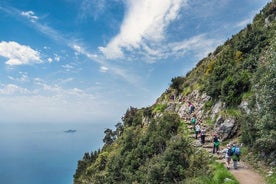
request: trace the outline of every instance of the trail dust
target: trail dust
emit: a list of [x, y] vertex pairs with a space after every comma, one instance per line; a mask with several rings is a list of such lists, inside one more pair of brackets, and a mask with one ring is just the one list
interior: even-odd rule
[[245, 163], [241, 161], [237, 170], [235, 170], [232, 168], [231, 167], [230, 171], [237, 180], [238, 180], [240, 184], [265, 184], [264, 180], [263, 180], [262, 176], [252, 169]]

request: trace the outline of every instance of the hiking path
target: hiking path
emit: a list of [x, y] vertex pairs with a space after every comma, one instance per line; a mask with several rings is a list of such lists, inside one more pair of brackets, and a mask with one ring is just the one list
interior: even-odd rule
[[[229, 171], [237, 180], [240, 184], [267, 184], [264, 182], [264, 178], [249, 165], [243, 161], [238, 162], [238, 168], [236, 171], [233, 167], [232, 160], [231, 162], [231, 166]], [[206, 125], [203, 125], [206, 127], [206, 131], [205, 144], [201, 145], [200, 140], [200, 134], [196, 140], [195, 138], [194, 128], [191, 124], [188, 117], [187, 116], [184, 120], [188, 126], [190, 130], [190, 138], [194, 139], [193, 143], [195, 147], [201, 147], [207, 150], [210, 154], [214, 156], [217, 162], [225, 164], [225, 155], [221, 153], [222, 154], [217, 155], [212, 153], [213, 149], [213, 133], [211, 129]], [[221, 145], [220, 150], [224, 149]]]

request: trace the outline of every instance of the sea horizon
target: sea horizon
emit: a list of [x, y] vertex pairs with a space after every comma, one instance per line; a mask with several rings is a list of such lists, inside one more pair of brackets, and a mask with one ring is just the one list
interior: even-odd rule
[[[0, 123], [0, 150], [1, 154], [0, 159], [0, 183], [11, 184], [73, 184], [73, 176], [77, 167], [78, 160], [81, 160], [85, 152], [91, 152], [100, 149], [103, 144], [104, 129], [111, 125], [104, 123]], [[73, 131], [65, 132], [68, 130], [75, 130]]]

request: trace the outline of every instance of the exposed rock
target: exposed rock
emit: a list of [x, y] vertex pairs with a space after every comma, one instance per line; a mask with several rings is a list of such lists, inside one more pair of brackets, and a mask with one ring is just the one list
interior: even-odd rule
[[203, 119], [206, 115], [204, 112], [204, 107], [205, 103], [211, 99], [212, 98], [205, 93], [201, 94], [200, 94], [198, 90], [194, 90], [193, 92], [186, 96], [188, 97], [184, 98], [187, 100], [179, 106], [176, 110], [176, 111], [180, 116], [181, 117], [188, 117], [190, 116], [189, 112], [189, 108], [187, 103], [190, 102], [195, 106], [195, 110], [194, 114], [195, 114], [198, 120]]
[[272, 161], [269, 165], [275, 167], [276, 165], [276, 161]]
[[210, 116], [213, 121], [215, 118], [219, 113], [223, 108], [224, 110], [225, 104], [221, 101], [219, 100], [213, 107], [211, 111], [211, 112]]
[[251, 111], [248, 106], [248, 101], [242, 101], [240, 105], [239, 104], [239, 108], [243, 109], [246, 113], [246, 114], [250, 114], [251, 112]]
[[216, 125], [216, 129], [222, 140], [225, 140], [233, 137], [237, 132], [237, 126], [235, 124], [235, 119], [232, 118], [226, 119], [225, 120], [221, 117], [220, 116], [217, 120]]
[[170, 112], [174, 112], [175, 110], [176, 104], [174, 103], [169, 103], [167, 108], [164, 110]]

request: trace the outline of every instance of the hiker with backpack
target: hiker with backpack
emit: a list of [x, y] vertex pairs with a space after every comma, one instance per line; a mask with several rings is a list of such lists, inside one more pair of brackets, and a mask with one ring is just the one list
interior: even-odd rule
[[215, 133], [213, 137], [213, 144], [214, 142], [213, 149], [213, 154], [217, 153], [219, 149], [220, 142], [219, 141], [218, 135]]
[[227, 147], [221, 151], [218, 151], [218, 153], [225, 153], [225, 163], [228, 170], [230, 169], [230, 167], [231, 157], [233, 153], [232, 154], [232, 149], [230, 144], [227, 144]]
[[240, 157], [241, 151], [239, 146], [238, 146], [234, 143], [231, 150], [232, 151], [232, 155], [231, 155], [233, 162], [233, 167], [234, 169], [238, 169], [238, 162], [240, 161]]
[[196, 117], [197, 116], [193, 115], [190, 122], [192, 123], [190, 124], [194, 127], [192, 128], [195, 128], [196, 121], [197, 123]]
[[188, 102], [189, 109], [189, 113], [192, 114], [194, 112], [195, 108], [195, 106], [190, 102]]
[[200, 126], [198, 122], [195, 126], [195, 139], [199, 138], [198, 137], [199, 132], [200, 134]]

